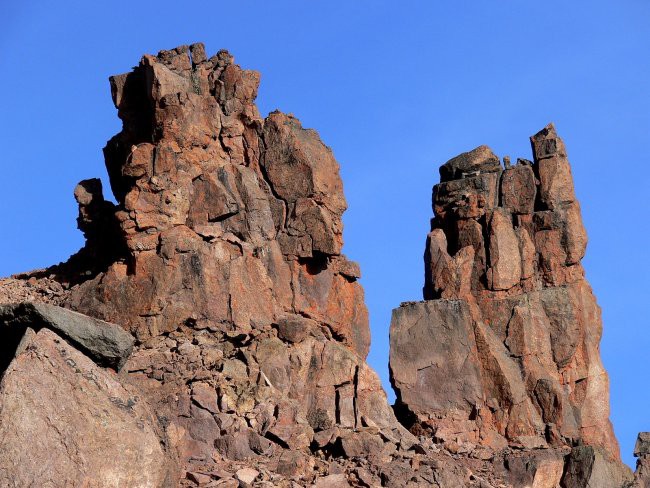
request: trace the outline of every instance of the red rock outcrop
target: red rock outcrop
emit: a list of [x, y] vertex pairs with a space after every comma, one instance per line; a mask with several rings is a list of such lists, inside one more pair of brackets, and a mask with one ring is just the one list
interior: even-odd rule
[[342, 214], [347, 209], [337, 162], [314, 130], [304, 129], [295, 117], [275, 111], [263, 120], [254, 103], [260, 77], [257, 72], [240, 69], [225, 50], [208, 59], [200, 43], [145, 57], [131, 73], [111, 77], [112, 95], [124, 128], [103, 149], [117, 206], [104, 201], [99, 180], [83, 180], [74, 192], [79, 205], [78, 225], [86, 237], [86, 247], [55, 271], [72, 285], [64, 303], [72, 309], [125, 326], [139, 341], [124, 369], [164, 420], [166, 433], [188, 473], [210, 473], [216, 464], [222, 466], [251, 459], [288, 478], [313, 472], [312, 452], [342, 450], [349, 457], [381, 454], [388, 446], [405, 451], [416, 441], [396, 420], [376, 374], [365, 363], [370, 341], [367, 312], [359, 282], [359, 266], [342, 256]]
[[514, 167], [506, 157], [504, 166], [486, 145], [450, 160], [440, 168], [441, 181], [433, 189], [434, 220], [426, 244], [424, 302], [404, 304], [392, 313], [390, 362], [392, 381], [398, 396], [396, 408], [413, 429], [424, 429], [443, 442], [480, 444], [498, 448], [510, 445], [525, 448], [574, 446], [584, 444], [601, 449], [609, 459], [619, 460], [619, 450], [609, 419], [608, 378], [600, 359], [599, 346], [602, 330], [600, 311], [580, 265], [587, 242], [564, 145], [551, 124], [531, 138], [534, 162], [519, 160]]
[[[201, 43], [144, 56], [132, 72], [110, 78], [113, 99], [124, 127], [103, 149], [116, 205], [106, 200], [99, 179], [82, 180], [73, 193], [80, 207], [77, 222], [87, 244], [66, 263], [0, 281], [0, 311], [0, 485], [32, 486], [413, 487], [620, 487], [631, 478], [620, 462], [608, 415], [608, 384], [598, 353], [601, 330], [599, 311], [580, 265], [587, 244], [563, 144], [551, 125], [532, 138], [535, 161], [505, 167], [486, 145], [454, 158], [441, 168], [441, 183], [434, 188], [434, 217], [427, 241], [424, 302], [404, 304], [394, 312], [391, 328], [391, 375], [399, 399], [395, 411], [411, 433], [398, 422], [376, 375], [365, 362], [370, 340], [359, 267], [341, 254], [345, 199], [336, 159], [314, 131], [303, 128], [295, 117], [276, 112], [262, 119], [254, 103], [260, 74], [239, 67], [225, 50], [208, 59]], [[638, 487], [645, 477], [646, 448], [639, 448]]]
[[646, 488], [650, 487], [650, 433], [646, 432], [641, 432], [638, 436], [634, 451], [634, 455], [637, 459], [636, 469], [634, 481], [630, 486], [633, 488]]

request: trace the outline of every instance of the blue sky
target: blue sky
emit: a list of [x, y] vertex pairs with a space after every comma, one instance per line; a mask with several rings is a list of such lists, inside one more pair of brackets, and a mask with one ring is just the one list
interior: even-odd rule
[[368, 1], [364, 0], [209, 2], [92, 1], [24, 2], [0, 0], [0, 91], [2, 95], [0, 125], [0, 276], [61, 262], [80, 247], [83, 238], [75, 228], [76, 208], [71, 192], [79, 180], [100, 175], [107, 182], [100, 148], [121, 127], [110, 98], [107, 76], [130, 70], [143, 54], [202, 40], [210, 54], [227, 47], [242, 66], [263, 73], [258, 101], [262, 115], [276, 108], [296, 114], [306, 127], [316, 128], [339, 160], [350, 210], [345, 215], [345, 254], [361, 263], [374, 340], [369, 360], [388, 387], [387, 358], [390, 311], [402, 301], [420, 299], [423, 276], [422, 254], [431, 211], [431, 188], [438, 178], [438, 166], [454, 155], [486, 143], [498, 154], [531, 158], [528, 137], [552, 120], [567, 145], [590, 242], [584, 264], [604, 314], [602, 355], [611, 380], [612, 418], [626, 462], [633, 464], [632, 450], [637, 431], [650, 430], [650, 378], [647, 361], [650, 344], [650, 268], [647, 219], [650, 128], [650, 4], [647, 0], [501, 1]]

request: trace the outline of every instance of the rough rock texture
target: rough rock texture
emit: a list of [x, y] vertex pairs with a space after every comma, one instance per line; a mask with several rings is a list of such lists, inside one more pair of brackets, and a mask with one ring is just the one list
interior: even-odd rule
[[66, 288], [58, 281], [54, 278], [57, 276], [52, 272], [47, 278], [43, 270], [37, 270], [27, 274], [20, 274], [12, 277], [0, 279], [0, 304], [16, 303], [20, 302], [31, 301], [60, 305], [65, 299], [67, 292]]
[[[111, 91], [124, 129], [109, 141], [103, 152], [117, 206], [104, 201], [100, 180], [83, 180], [75, 190], [79, 211], [78, 225], [86, 237], [86, 246], [69, 261], [50, 270], [67, 287], [64, 305], [85, 314], [125, 326], [139, 341], [124, 369], [158, 414], [169, 442], [188, 474], [185, 484], [232, 477], [242, 483], [237, 470], [253, 459], [261, 481], [277, 483], [294, 478], [306, 483], [324, 469], [315, 458], [342, 452], [348, 458], [376, 457], [377, 462], [397, 451], [407, 453], [417, 440], [397, 422], [376, 374], [365, 363], [370, 337], [358, 266], [342, 256], [342, 215], [346, 207], [338, 166], [329, 148], [292, 116], [275, 111], [263, 120], [254, 104], [260, 76], [257, 72], [240, 69], [225, 50], [208, 59], [200, 43], [144, 57], [131, 73], [111, 77]], [[368, 474], [369, 479], [380, 479], [377, 465]], [[217, 466], [228, 469], [228, 474], [214, 472]]]
[[134, 341], [133, 337], [118, 326], [101, 321], [70, 310], [47, 304], [34, 302], [26, 302], [16, 304], [0, 305], [0, 323], [2, 327], [19, 328], [29, 327], [38, 330], [42, 328], [48, 328], [54, 331], [83, 351], [99, 364], [107, 365], [119, 370], [132, 352]]
[[[600, 311], [580, 265], [587, 243], [563, 142], [551, 124], [531, 138], [534, 162], [523, 160], [504, 169], [490, 149], [483, 146], [450, 160], [440, 168], [441, 181], [433, 189], [434, 220], [426, 244], [424, 302], [406, 303], [394, 311], [391, 327], [390, 369], [400, 416], [416, 432], [427, 431], [441, 442], [488, 446], [494, 450], [508, 446], [523, 448], [556, 448], [587, 445], [595, 469], [599, 473], [603, 457], [621, 472], [618, 446], [609, 419], [608, 378], [600, 360], [599, 345], [602, 330]], [[584, 468], [582, 461], [572, 453], [568, 459]], [[573, 477], [567, 486], [579, 486]]]
[[254, 103], [260, 74], [240, 68], [225, 50], [208, 59], [202, 43], [144, 56], [132, 72], [110, 78], [112, 97], [124, 127], [103, 149], [116, 205], [105, 200], [99, 179], [82, 180], [73, 193], [79, 207], [77, 222], [87, 244], [64, 264], [0, 280], [0, 330], [0, 485], [6, 486], [405, 487], [531, 487], [619, 486], [630, 478], [618, 459], [618, 448], [608, 421], [607, 379], [599, 359], [600, 317], [580, 264], [587, 243], [563, 145], [551, 126], [533, 137], [535, 164], [524, 161], [506, 170], [486, 145], [446, 162], [434, 194], [435, 217], [426, 247], [425, 302], [405, 304], [395, 311], [391, 332], [391, 371], [399, 402], [391, 409], [376, 374], [365, 363], [370, 340], [359, 267], [342, 256], [342, 216], [346, 206], [338, 166], [329, 148], [292, 116], [274, 112], [262, 119]]
[[632, 488], [650, 488], [650, 432], [641, 432], [638, 436], [634, 451], [634, 456], [637, 457], [637, 463], [634, 481], [631, 485]]
[[579, 446], [572, 449], [566, 461], [565, 470], [561, 482], [561, 486], [569, 488], [600, 488], [623, 487], [628, 486], [632, 479], [632, 474], [629, 469], [612, 459], [609, 453], [603, 452], [601, 448], [590, 446]]
[[[2, 341], [0, 367], [0, 484], [7, 487], [40, 486], [135, 487], [153, 487], [173, 486], [173, 481], [178, 475], [174, 455], [168, 452], [163, 441], [164, 437], [150, 407], [141, 399], [138, 391], [124, 383], [109, 370], [105, 370], [52, 331], [53, 326], [43, 324], [43, 317], [34, 310], [46, 310], [49, 318], [56, 317], [56, 324], [72, 329], [85, 320], [85, 330], [96, 346], [106, 338], [106, 347], [112, 346], [114, 336], [107, 332], [108, 327], [114, 329], [116, 335], [127, 334], [121, 329], [69, 311], [39, 304], [31, 309], [21, 306], [14, 307], [10, 313], [5, 309], [0, 319], [0, 337]], [[69, 337], [68, 330], [61, 326], [61, 330]]]

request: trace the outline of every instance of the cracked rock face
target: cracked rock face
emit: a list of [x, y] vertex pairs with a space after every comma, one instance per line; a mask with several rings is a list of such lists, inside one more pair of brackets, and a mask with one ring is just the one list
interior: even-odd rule
[[101, 188], [83, 181], [74, 193], [80, 205], [80, 225], [87, 238], [86, 253], [96, 246], [94, 222], [119, 221], [118, 235], [111, 237], [123, 245], [122, 252], [103, 272], [82, 284], [69, 302], [73, 308], [123, 324], [141, 339], [158, 336], [184, 323], [221, 324], [224, 329], [248, 332], [270, 326], [286, 315], [303, 316], [321, 323], [336, 337], [364, 358], [370, 345], [366, 311], [356, 268], [342, 256], [342, 214], [346, 207], [336, 160], [314, 131], [303, 129], [296, 118], [276, 112], [262, 120], [254, 103], [260, 74], [239, 68], [225, 51], [207, 60], [198, 47], [190, 57], [186, 47], [145, 57], [132, 73], [111, 77], [113, 98], [124, 129], [110, 140], [103, 153], [118, 206], [101, 205]]
[[597, 447], [612, 459], [619, 460], [619, 449], [609, 421], [608, 378], [600, 360], [599, 345], [602, 329], [600, 311], [581, 267], [587, 240], [573, 186], [571, 171], [563, 143], [551, 124], [531, 138], [534, 162], [519, 160], [516, 166], [502, 165], [486, 145], [454, 158], [440, 168], [441, 180], [433, 189], [434, 216], [425, 252], [424, 302], [406, 304], [394, 311], [391, 327], [390, 367], [400, 415], [416, 429], [428, 431], [443, 442], [478, 443], [494, 447], [517, 446], [526, 448], [574, 446], [581, 444]]
[[[399, 403], [392, 409], [375, 373], [365, 362], [370, 340], [359, 267], [341, 254], [345, 201], [337, 162], [314, 130], [304, 129], [296, 118], [276, 111], [261, 119], [254, 102], [260, 75], [240, 68], [225, 50], [208, 59], [202, 43], [144, 56], [132, 72], [110, 78], [112, 96], [123, 126], [103, 150], [115, 204], [105, 200], [100, 179], [82, 180], [73, 193], [79, 205], [77, 224], [87, 243], [64, 264], [0, 280], [0, 482], [1, 486], [267, 487], [537, 487], [622, 486], [632, 479], [621, 464], [609, 420], [607, 377], [599, 359], [600, 313], [580, 265], [587, 244], [563, 143], [550, 125], [532, 138], [534, 159], [505, 167], [486, 145], [443, 164], [433, 197], [434, 217], [425, 252], [424, 302], [409, 302], [394, 311], [391, 332], [390, 368]], [[646, 486], [648, 453], [646, 436], [639, 439], [636, 486]]]
[[[342, 255], [342, 215], [346, 208], [338, 163], [315, 131], [304, 129], [296, 118], [275, 111], [263, 120], [254, 103], [260, 78], [257, 72], [241, 69], [224, 50], [208, 60], [199, 44], [144, 57], [132, 72], [110, 78], [113, 98], [124, 129], [109, 141], [103, 152], [117, 206], [104, 202], [98, 180], [85, 180], [74, 191], [79, 205], [79, 226], [86, 236], [86, 247], [58, 270], [73, 284], [65, 305], [88, 315], [120, 324], [136, 336], [140, 344], [124, 367], [165, 421], [165, 429], [186, 470], [195, 474], [211, 470], [217, 458], [232, 462], [262, 458], [290, 477], [314, 470], [309, 451], [342, 449], [359, 456], [372, 449], [381, 452], [385, 443], [406, 451], [416, 440], [397, 422], [376, 374], [365, 363], [370, 338], [359, 268]], [[110, 261], [93, 259], [107, 242], [112, 242]]]

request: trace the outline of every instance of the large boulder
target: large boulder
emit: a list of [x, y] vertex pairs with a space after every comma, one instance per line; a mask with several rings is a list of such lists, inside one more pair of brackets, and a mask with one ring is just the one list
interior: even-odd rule
[[[23, 302], [21, 303], [0, 305], [0, 327], [18, 329], [19, 335], [26, 326], [38, 330], [45, 328], [51, 329], [83, 351], [99, 364], [109, 366], [119, 370], [131, 353], [134, 345], [134, 338], [120, 327], [82, 314], [74, 311], [44, 303], [34, 302]], [[0, 334], [13, 332], [5, 330], [0, 330]]]
[[151, 488], [174, 486], [174, 458], [166, 452], [155, 416], [138, 391], [120, 382], [113, 372], [102, 368], [51, 330], [44, 328], [37, 332], [28, 328], [13, 360], [3, 374], [0, 384], [0, 485], [9, 487], [38, 486], [134, 487]]
[[477, 359], [477, 348], [473, 330], [474, 325], [466, 302], [459, 300], [440, 300], [438, 301], [406, 303], [393, 311], [393, 327], [391, 327], [390, 352], [391, 382], [400, 399], [415, 415], [427, 417], [436, 413], [457, 410], [469, 417], [474, 407], [482, 402], [483, 394], [480, 365]]
[[565, 471], [560, 485], [567, 488], [626, 488], [632, 480], [631, 470], [626, 466], [611, 459], [608, 453], [603, 453], [602, 449], [591, 446], [579, 446], [572, 449], [566, 462]]

